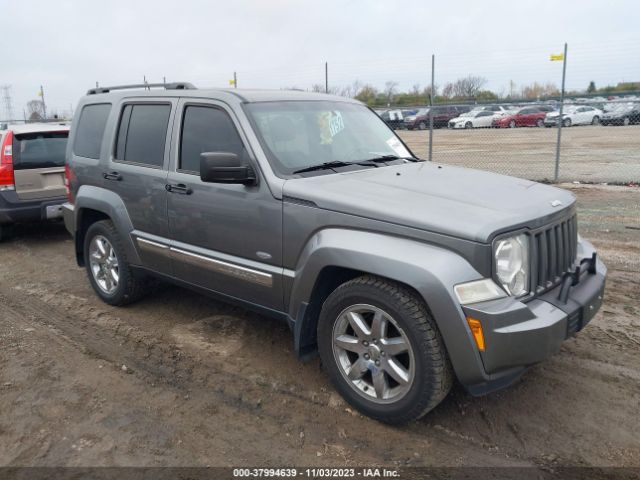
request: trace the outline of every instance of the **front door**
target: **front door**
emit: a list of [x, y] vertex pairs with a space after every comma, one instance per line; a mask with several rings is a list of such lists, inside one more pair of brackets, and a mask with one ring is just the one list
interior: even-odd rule
[[[214, 101], [183, 99], [179, 105], [173, 144], [171, 166], [168, 177], [168, 212], [172, 262], [174, 275], [180, 280], [278, 311], [283, 311], [282, 278], [282, 202], [274, 197], [263, 179], [232, 112]], [[258, 185], [202, 183], [199, 175], [200, 155], [204, 152], [233, 152], [253, 166], [258, 179]]]

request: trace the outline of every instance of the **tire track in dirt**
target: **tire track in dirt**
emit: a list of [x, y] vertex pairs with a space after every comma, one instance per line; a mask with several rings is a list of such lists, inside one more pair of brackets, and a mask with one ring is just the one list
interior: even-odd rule
[[[134, 371], [134, 376], [151, 385], [162, 384], [182, 397], [197, 400], [208, 399], [208, 404], [216, 404], [215, 419], [223, 418], [229, 431], [236, 430], [236, 436], [248, 431], [254, 432], [254, 425], [260, 425], [261, 434], [271, 437], [285, 436], [296, 448], [298, 455], [310, 455], [316, 465], [338, 457], [341, 464], [382, 464], [413, 465], [428, 464], [451, 465], [453, 459], [475, 459], [478, 463], [492, 465], [523, 465], [518, 459], [488, 451], [475, 441], [465, 441], [460, 437], [451, 438], [451, 432], [437, 428], [412, 432], [383, 425], [361, 416], [347, 413], [343, 409], [329, 408], [330, 394], [324, 394], [318, 398], [309, 398], [303, 393], [297, 392], [294, 385], [276, 387], [224, 369], [223, 365], [196, 357], [175, 345], [160, 342], [150, 334], [100, 313], [87, 314], [86, 308], [80, 307], [71, 312], [61, 311], [50, 302], [46, 302], [18, 286], [11, 288], [1, 286], [0, 291], [0, 304], [4, 310], [13, 311], [17, 323], [22, 318], [48, 326], [58, 332], [85, 355], [111, 363], [115, 369], [124, 364]], [[243, 442], [238, 438], [229, 438], [230, 443]]]

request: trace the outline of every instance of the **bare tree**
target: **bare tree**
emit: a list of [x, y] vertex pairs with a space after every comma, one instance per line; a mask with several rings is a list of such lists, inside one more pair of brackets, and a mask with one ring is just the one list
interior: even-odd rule
[[378, 95], [378, 91], [372, 85], [364, 84], [360, 89], [359, 93], [354, 97], [360, 101], [367, 104], [373, 104], [373, 103]]
[[394, 81], [387, 81], [385, 84], [385, 88], [384, 92], [387, 99], [387, 103], [391, 105], [398, 83]]
[[535, 82], [530, 85], [522, 87], [521, 92], [521, 97], [529, 99], [538, 99], [541, 97], [556, 96], [560, 94], [560, 93], [556, 85], [550, 82], [543, 84]]

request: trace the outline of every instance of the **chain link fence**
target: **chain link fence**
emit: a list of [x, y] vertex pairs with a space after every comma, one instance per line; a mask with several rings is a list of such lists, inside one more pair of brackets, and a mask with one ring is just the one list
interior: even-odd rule
[[481, 169], [539, 181], [547, 181], [627, 184], [640, 182], [640, 102], [626, 99], [605, 99], [596, 97], [591, 99], [564, 101], [562, 118], [559, 112], [560, 102], [508, 102], [476, 105], [456, 104], [379, 109], [378, 113], [393, 128], [418, 156], [438, 162]]

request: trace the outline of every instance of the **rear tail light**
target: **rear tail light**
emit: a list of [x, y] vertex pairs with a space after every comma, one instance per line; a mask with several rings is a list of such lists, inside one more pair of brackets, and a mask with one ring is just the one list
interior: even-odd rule
[[13, 131], [8, 131], [0, 147], [0, 191], [4, 191], [15, 190], [15, 180], [14, 176], [12, 148], [13, 146]]
[[74, 203], [75, 200], [71, 190], [72, 186], [72, 183], [75, 179], [75, 175], [71, 169], [68, 163], [65, 166], [65, 176], [64, 183], [66, 190], [66, 194], [68, 199], [70, 203]]

